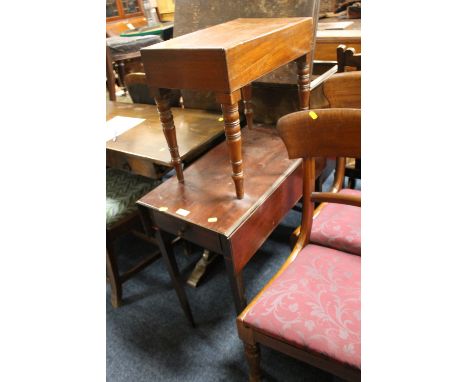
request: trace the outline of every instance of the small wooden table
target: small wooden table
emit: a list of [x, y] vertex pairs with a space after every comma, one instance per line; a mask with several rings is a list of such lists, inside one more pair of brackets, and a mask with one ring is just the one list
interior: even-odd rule
[[[176, 235], [216, 253], [223, 255], [233, 295], [237, 313], [241, 312], [246, 305], [243, 289], [242, 270], [248, 262], [287, 213], [298, 201], [302, 194], [302, 171], [301, 160], [289, 160], [284, 144], [274, 129], [247, 128], [243, 130], [246, 170], [246, 195], [241, 201], [229, 196], [228, 190], [233, 184], [225, 182], [225, 174], [229, 169], [229, 164], [224, 159], [228, 151], [227, 144], [221, 143], [191, 165], [185, 172], [185, 184], [180, 184], [174, 176], [137, 201], [149, 229], [156, 233], [163, 256], [167, 257], [172, 264], [176, 265], [170, 244], [171, 235]], [[319, 160], [317, 166], [317, 177], [324, 166], [324, 160]], [[179, 299], [182, 292], [179, 284], [173, 279], [178, 286]]]
[[[106, 142], [108, 164], [114, 167], [120, 167], [117, 163], [128, 162], [133, 172], [156, 179], [161, 175], [156, 171], [155, 165], [162, 166], [168, 169], [172, 168], [171, 156], [169, 152], [159, 119], [153, 105], [123, 103], [107, 101], [107, 121], [118, 116], [144, 119], [144, 121], [117, 137], [115, 141], [111, 140]], [[215, 113], [202, 110], [174, 108], [174, 118], [179, 130], [180, 154], [181, 160], [186, 163], [190, 162], [205, 151], [218, 140], [222, 140], [223, 130], [223, 122], [219, 121], [220, 115]]]
[[179, 182], [184, 180], [173, 118], [164, 89], [210, 90], [215, 92], [217, 101], [221, 104], [223, 111], [224, 127], [228, 145], [233, 179], [237, 198], [242, 199], [244, 195], [244, 174], [238, 104], [242, 97], [241, 90], [260, 77], [292, 61], [296, 61], [298, 65], [298, 82], [301, 109], [308, 109], [309, 101], [309, 78], [313, 30], [313, 19], [309, 17], [298, 17], [294, 18], [241, 18], [191, 33], [151, 46], [140, 49], [149, 87], [154, 91], [158, 109], [172, 157], [172, 162], [175, 168]]
[[[337, 55], [336, 50], [339, 45], [343, 44], [349, 47], [354, 47], [357, 53], [361, 52], [361, 19], [350, 19], [326, 18], [319, 21], [316, 39], [316, 46], [314, 56], [314, 60], [333, 61], [337, 61]], [[328, 23], [333, 23], [336, 22], [352, 22], [352, 24], [341, 30], [325, 30], [321, 28], [321, 25]]]

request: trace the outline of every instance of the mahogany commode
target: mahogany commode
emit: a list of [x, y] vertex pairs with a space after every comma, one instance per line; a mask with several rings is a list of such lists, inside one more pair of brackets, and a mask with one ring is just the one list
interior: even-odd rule
[[237, 198], [242, 199], [244, 195], [244, 173], [238, 103], [242, 97], [242, 88], [248, 87], [253, 81], [292, 61], [296, 61], [298, 65], [298, 80], [301, 111], [309, 108], [309, 78], [313, 32], [313, 19], [309, 17], [297, 17], [295, 18], [241, 18], [191, 33], [141, 49], [141, 53], [149, 87], [154, 93], [165, 135], [179, 182], [184, 181], [175, 128], [165, 89], [211, 90], [215, 92], [217, 101], [222, 105], [225, 132]]

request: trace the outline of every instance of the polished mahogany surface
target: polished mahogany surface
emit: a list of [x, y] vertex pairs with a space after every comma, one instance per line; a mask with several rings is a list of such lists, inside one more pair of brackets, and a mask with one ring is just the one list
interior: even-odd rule
[[[139, 204], [146, 206], [159, 212], [216, 232], [228, 237], [253, 213], [286, 178], [300, 166], [300, 160], [289, 160], [284, 145], [274, 129], [243, 129], [245, 170], [246, 174], [246, 192], [242, 200], [237, 199], [230, 191], [232, 187], [232, 180], [229, 175], [230, 165], [227, 154], [227, 147], [224, 142], [218, 145], [207, 154], [195, 162], [184, 172], [185, 178], [183, 185], [174, 177], [170, 179], [140, 199]], [[184, 216], [176, 212], [181, 210], [189, 211], [188, 215]], [[300, 180], [298, 184], [300, 192]]]
[[141, 53], [150, 86], [168, 88], [210, 90], [230, 93], [248, 84], [252, 81], [310, 52], [313, 35], [313, 19], [309, 17], [297, 17], [293, 18], [240, 18], [191, 33], [141, 49]]

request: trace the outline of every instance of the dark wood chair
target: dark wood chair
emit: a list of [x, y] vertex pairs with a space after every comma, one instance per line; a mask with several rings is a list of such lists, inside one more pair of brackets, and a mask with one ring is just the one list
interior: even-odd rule
[[[144, 234], [143, 228], [138, 209], [135, 203], [142, 196], [153, 189], [157, 184], [154, 180], [141, 176], [132, 174], [122, 170], [114, 169], [107, 169], [106, 174], [106, 268], [107, 278], [111, 287], [111, 302], [114, 308], [120, 306], [122, 302], [122, 284], [152, 263], [160, 256], [160, 252], [155, 240]], [[120, 273], [114, 249], [114, 242], [118, 236], [131, 232], [143, 239], [151, 242], [154, 246], [154, 252], [124, 273]]]
[[346, 47], [346, 45], [339, 45], [337, 49], [337, 58], [338, 72], [344, 72], [350, 70], [356, 70], [361, 71], [361, 53], [357, 54], [354, 48], [350, 47]]
[[[361, 54], [356, 54], [354, 48], [349, 48], [344, 45], [340, 45], [337, 49], [337, 57], [338, 71], [339, 73], [351, 70], [361, 71]], [[361, 158], [354, 158], [354, 164], [352, 163], [346, 166], [345, 175], [348, 179], [348, 187], [354, 188], [356, 184], [356, 179], [361, 179]]]
[[116, 100], [116, 93], [115, 89], [116, 81], [114, 72], [113, 67], [113, 65], [111, 53], [109, 48], [106, 44], [106, 83], [109, 94], [109, 98], [112, 102]]
[[[261, 381], [259, 344], [270, 347], [349, 381], [360, 381], [360, 217], [360, 192], [356, 190], [343, 190], [339, 192], [314, 192], [315, 157], [339, 157], [338, 162], [344, 165], [343, 157], [360, 157], [360, 120], [361, 114], [359, 109], [343, 108], [296, 112], [283, 117], [278, 122], [278, 129], [287, 149], [290, 159], [303, 158], [303, 196], [304, 204], [299, 238], [290, 255], [282, 267], [240, 315], [237, 319], [238, 335], [244, 341], [245, 353], [250, 369], [249, 381]], [[312, 218], [314, 211], [314, 202], [322, 202], [321, 209], [322, 222]], [[338, 187], [342, 182], [344, 171], [339, 171], [335, 183]], [[347, 240], [354, 235], [354, 240]]]
[[147, 35], [149, 36], [125, 37], [114, 36], [106, 38], [106, 45], [108, 46], [111, 60], [117, 72], [117, 79], [120, 87], [126, 95], [127, 90], [125, 80], [125, 75], [130, 72], [142, 71], [143, 66], [141, 60], [141, 56], [140, 49], [163, 41], [160, 36]]
[[[144, 72], [133, 72], [135, 73], [130, 73], [125, 76], [125, 83], [129, 94], [131, 98], [133, 103], [150, 104], [155, 106], [155, 100], [151, 93], [149, 88], [147, 84], [146, 75]], [[168, 96], [171, 107], [180, 107], [181, 91], [177, 89], [168, 89], [169, 94]]]
[[[355, 71], [354, 72], [336, 73], [326, 78], [323, 82], [323, 93], [328, 106], [332, 108], [351, 108], [360, 109], [361, 105], [361, 72]], [[335, 172], [334, 181], [330, 191], [335, 193], [340, 191], [343, 187], [346, 171], [346, 162], [347, 158], [338, 158], [337, 161], [333, 160]], [[299, 236], [300, 230], [300, 225], [291, 236], [292, 247]], [[314, 217], [320, 213], [321, 208], [320, 206], [315, 210]], [[321, 192], [316, 183], [316, 189]]]
[[[106, 267], [107, 279], [110, 284], [111, 290], [111, 302], [114, 309], [122, 304], [122, 284], [152, 263], [161, 256], [157, 241], [145, 232], [137, 205], [135, 204], [137, 200], [157, 186], [161, 182], [142, 176], [133, 174], [129, 172], [117, 169], [108, 168], [106, 171]], [[140, 261], [130, 269], [124, 273], [120, 273], [114, 249], [114, 243], [117, 238], [127, 233], [132, 233], [141, 239], [151, 243], [155, 248], [147, 257]]]
[[[161, 182], [117, 169], [107, 169], [106, 176], [106, 268], [107, 278], [111, 287], [111, 302], [114, 308], [120, 306], [122, 302], [122, 284], [152, 263], [161, 256], [162, 243], [159, 238], [153, 238], [150, 230], [141, 214], [140, 210], [136, 204], [136, 201], [157, 186]], [[154, 245], [154, 251], [121, 275], [115, 254], [113, 245], [116, 238], [128, 232], [132, 233], [142, 239]], [[163, 258], [185, 315], [191, 325], [195, 326], [192, 313], [184, 292], [181, 289], [177, 266], [166, 254]], [[166, 251], [167, 246], [172, 246], [178, 239], [169, 242], [165, 242], [162, 250]]]

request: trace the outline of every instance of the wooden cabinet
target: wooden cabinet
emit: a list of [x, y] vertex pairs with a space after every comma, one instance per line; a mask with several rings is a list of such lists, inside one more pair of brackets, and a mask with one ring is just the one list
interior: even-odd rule
[[106, 0], [106, 15], [107, 21], [111, 21], [141, 15], [143, 15], [143, 4], [142, 0]]

